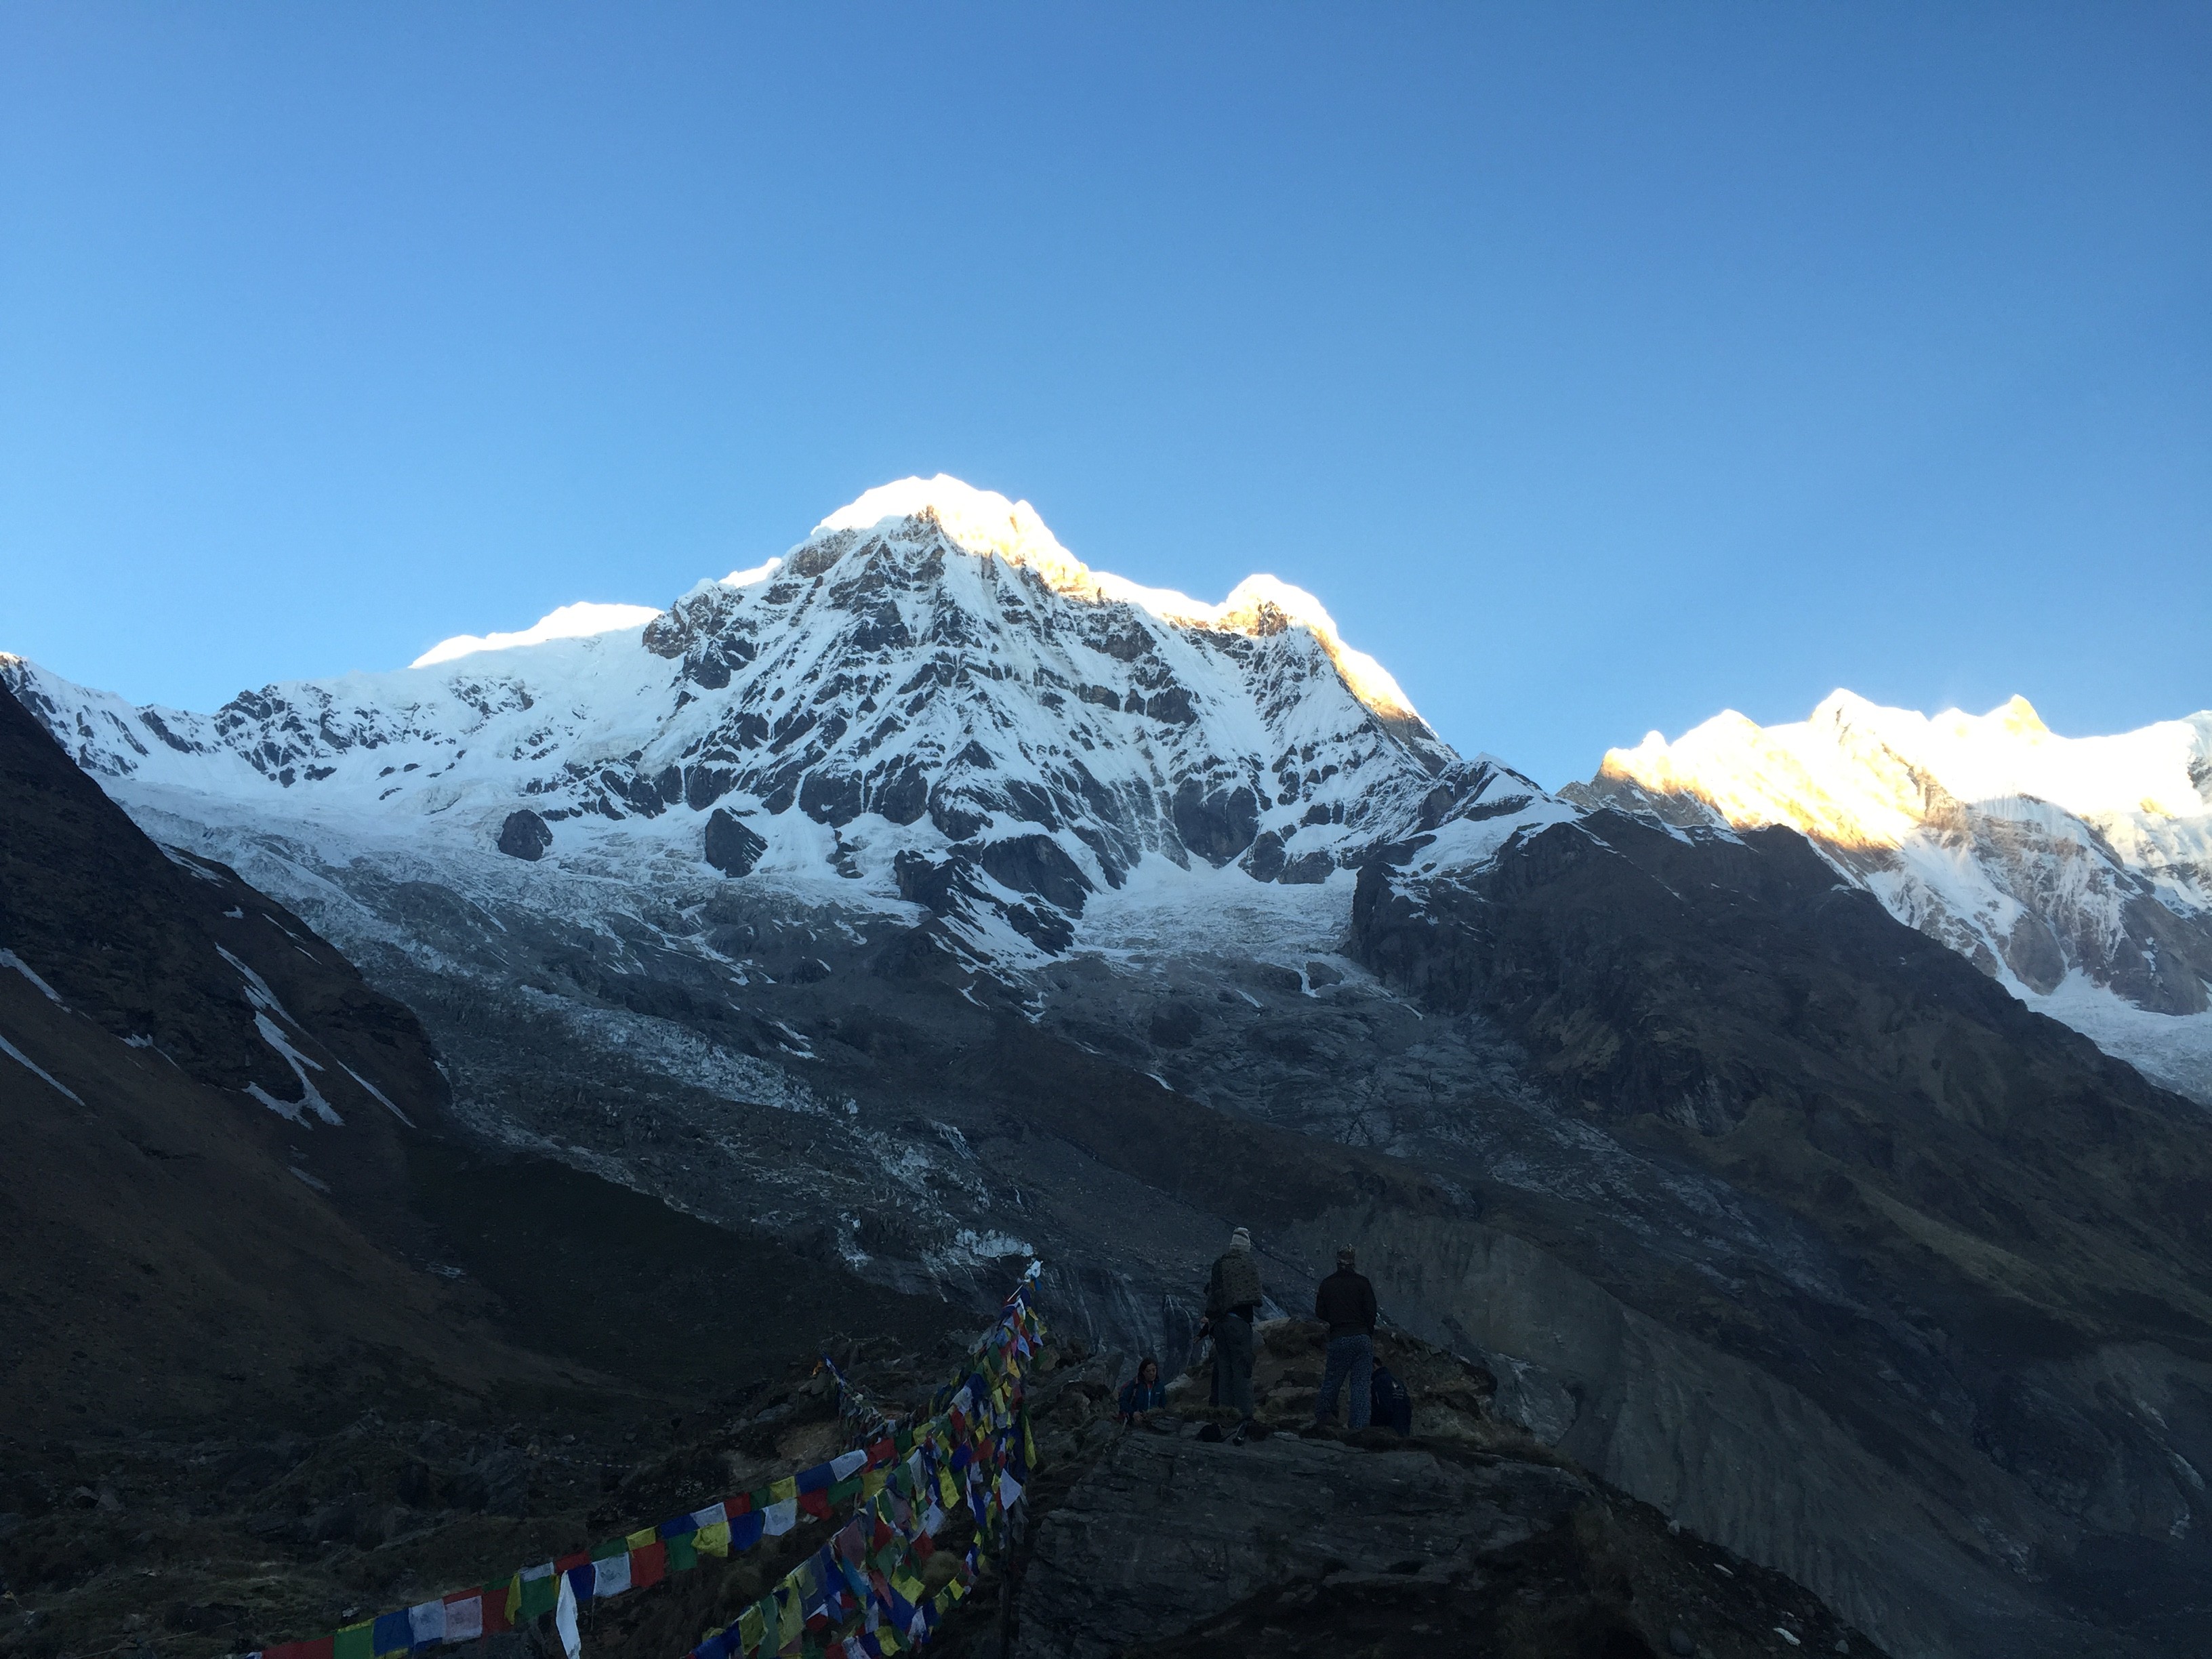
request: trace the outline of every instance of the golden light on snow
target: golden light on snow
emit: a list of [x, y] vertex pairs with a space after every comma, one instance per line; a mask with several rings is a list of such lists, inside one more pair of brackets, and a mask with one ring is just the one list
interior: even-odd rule
[[556, 608], [527, 629], [512, 632], [495, 632], [482, 636], [465, 635], [450, 637], [435, 645], [409, 665], [413, 668], [430, 667], [475, 653], [535, 645], [554, 640], [588, 637], [627, 629], [641, 627], [661, 613], [654, 607], [631, 605], [581, 602]]
[[1726, 711], [1671, 743], [1655, 731], [1634, 748], [1608, 750], [1600, 775], [1630, 781], [1656, 793], [1686, 794], [1702, 799], [1735, 828], [1785, 824], [1842, 848], [1893, 848], [1943, 826], [1958, 805], [2048, 802], [2122, 837], [2140, 817], [2203, 817], [2208, 807], [2190, 771], [2196, 732], [2187, 721], [2168, 721], [2113, 737], [2066, 738], [2051, 732], [2031, 704], [2021, 696], [1978, 717], [1954, 708], [1932, 716], [1879, 706], [1840, 689], [1821, 702], [1807, 721], [1763, 727], [1735, 711]]
[[1374, 658], [1344, 643], [1330, 615], [1310, 592], [1264, 574], [1246, 577], [1220, 605], [1208, 605], [1175, 590], [1147, 587], [1090, 568], [1060, 544], [1031, 506], [940, 473], [931, 479], [912, 477], [874, 488], [818, 524], [814, 533], [871, 528], [885, 520], [932, 515], [950, 538], [969, 552], [1031, 570], [1060, 594], [1098, 603], [1131, 603], [1168, 622], [1249, 634], [1266, 634], [1285, 625], [1306, 628], [1322, 647], [1353, 695], [1377, 712], [1395, 717], [1419, 718], [1400, 686]]

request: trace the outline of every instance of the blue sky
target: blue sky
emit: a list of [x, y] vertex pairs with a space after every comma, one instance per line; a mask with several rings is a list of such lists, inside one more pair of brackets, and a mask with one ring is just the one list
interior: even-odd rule
[[1926, 709], [2026, 694], [2061, 732], [2111, 731], [2212, 705], [2212, 11], [2130, 4], [1453, 6], [99, 5], [0, 9], [0, 646], [129, 696], [203, 708], [270, 679], [398, 665], [446, 635], [514, 629], [578, 599], [661, 604], [699, 578], [757, 562], [874, 483], [942, 470], [1030, 501], [1091, 564], [1212, 599], [1255, 569], [1312, 588], [1449, 739], [1562, 783], [1652, 726], [1673, 735], [1727, 706], [1765, 721], [1799, 718], [1832, 686]]

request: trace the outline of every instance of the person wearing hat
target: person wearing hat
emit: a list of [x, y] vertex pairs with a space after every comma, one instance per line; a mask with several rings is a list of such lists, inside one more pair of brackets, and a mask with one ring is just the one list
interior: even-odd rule
[[1316, 1424], [1326, 1423], [1334, 1417], [1338, 1392], [1349, 1383], [1349, 1426], [1355, 1431], [1370, 1426], [1371, 1407], [1370, 1387], [1373, 1370], [1373, 1334], [1379, 1312], [1371, 1281], [1356, 1271], [1354, 1250], [1346, 1246], [1337, 1252], [1337, 1271], [1321, 1281], [1316, 1292], [1314, 1316], [1328, 1326], [1328, 1340], [1323, 1382], [1316, 1399]]
[[1255, 1351], [1253, 1325], [1263, 1293], [1249, 1230], [1239, 1225], [1232, 1233], [1228, 1249], [1214, 1262], [1208, 1280], [1206, 1309], [1207, 1325], [1215, 1343], [1215, 1395], [1217, 1404], [1237, 1410], [1242, 1419], [1235, 1437], [1240, 1443], [1255, 1414], [1252, 1380]]

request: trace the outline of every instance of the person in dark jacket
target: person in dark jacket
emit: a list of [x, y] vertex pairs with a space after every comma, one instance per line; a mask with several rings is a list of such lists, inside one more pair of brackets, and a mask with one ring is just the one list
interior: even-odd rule
[[1316, 1399], [1316, 1424], [1326, 1423], [1334, 1417], [1337, 1395], [1349, 1383], [1349, 1426], [1355, 1431], [1370, 1425], [1370, 1382], [1374, 1366], [1372, 1338], [1377, 1317], [1377, 1304], [1371, 1282], [1356, 1271], [1354, 1251], [1347, 1246], [1337, 1253], [1337, 1271], [1320, 1282], [1316, 1293], [1314, 1316], [1329, 1328], [1324, 1379]]
[[1374, 1426], [1391, 1429], [1402, 1437], [1410, 1436], [1412, 1430], [1412, 1402], [1409, 1392], [1388, 1368], [1378, 1362], [1374, 1365], [1370, 1379], [1371, 1420]]
[[1126, 1425], [1139, 1421], [1146, 1413], [1163, 1407], [1166, 1401], [1166, 1389], [1160, 1378], [1159, 1366], [1156, 1358], [1147, 1355], [1141, 1361], [1135, 1376], [1121, 1392], [1119, 1401], [1119, 1418]]
[[1255, 1340], [1252, 1324], [1264, 1296], [1248, 1228], [1234, 1229], [1228, 1250], [1214, 1262], [1209, 1277], [1206, 1308], [1207, 1328], [1215, 1343], [1214, 1379], [1216, 1403], [1238, 1412], [1242, 1420], [1234, 1437], [1241, 1443], [1255, 1411], [1252, 1389]]

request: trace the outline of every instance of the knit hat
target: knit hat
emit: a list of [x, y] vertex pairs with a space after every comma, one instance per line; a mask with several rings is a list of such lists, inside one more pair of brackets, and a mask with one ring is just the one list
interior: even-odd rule
[[1336, 1260], [1340, 1267], [1351, 1267], [1355, 1264], [1356, 1257], [1353, 1250], [1350, 1246], [1340, 1248], [1337, 1253]]
[[1251, 1237], [1248, 1228], [1239, 1225], [1232, 1232], [1230, 1243], [1231, 1249], [1249, 1250], [1252, 1247]]

